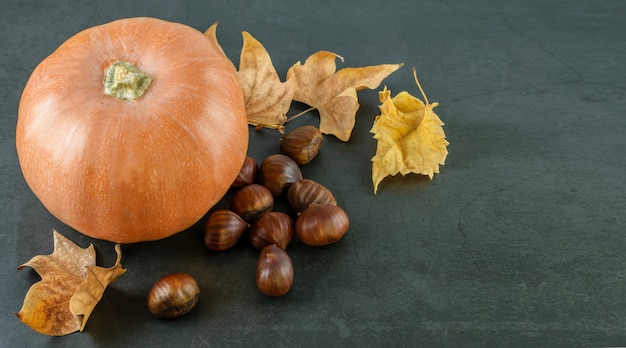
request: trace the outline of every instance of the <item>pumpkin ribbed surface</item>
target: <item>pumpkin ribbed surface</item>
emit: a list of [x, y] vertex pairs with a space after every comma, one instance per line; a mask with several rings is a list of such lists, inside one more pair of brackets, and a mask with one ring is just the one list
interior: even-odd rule
[[[84, 30], [69, 39], [37, 66], [26, 85], [20, 102], [16, 135], [17, 152], [25, 180], [46, 208], [61, 221], [91, 237], [122, 243], [129, 243], [161, 239], [188, 228], [200, 219], [226, 192], [242, 166], [248, 147], [248, 128], [243, 99], [234, 68], [213, 43], [200, 32], [188, 26], [152, 18], [127, 18]], [[106, 69], [115, 62], [129, 62], [153, 79], [146, 90], [138, 99], [120, 99], [106, 94], [103, 87]]]

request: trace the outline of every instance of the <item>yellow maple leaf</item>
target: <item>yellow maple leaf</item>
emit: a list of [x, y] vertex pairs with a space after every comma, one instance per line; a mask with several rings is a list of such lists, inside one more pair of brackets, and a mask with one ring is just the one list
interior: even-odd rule
[[[273, 65], [270, 55], [261, 43], [248, 33], [242, 31], [243, 42], [237, 74], [238, 81], [243, 93], [248, 121], [250, 125], [277, 129], [282, 133], [284, 129], [284, 124], [287, 120], [286, 114], [289, 110], [294, 92], [294, 82], [288, 78], [285, 82], [281, 81]], [[205, 31], [205, 35], [225, 54], [217, 40], [216, 33], [217, 22]]]
[[424, 98], [425, 103], [405, 91], [401, 92], [392, 98], [389, 90], [385, 87], [379, 94], [381, 114], [376, 117], [371, 132], [377, 140], [377, 147], [376, 154], [372, 159], [372, 177], [375, 195], [381, 181], [386, 177], [391, 175], [413, 173], [427, 175], [432, 179], [435, 173], [439, 173], [439, 165], [444, 165], [448, 152], [446, 148], [448, 144], [442, 127], [444, 124], [433, 110], [439, 103], [430, 104], [422, 88], [417, 79], [415, 69], [413, 69], [415, 80]]
[[404, 64], [386, 64], [355, 68], [346, 68], [336, 71], [336, 59], [343, 61], [342, 57], [334, 53], [326, 51], [320, 51], [307, 58], [304, 64], [297, 62], [288, 70], [287, 79], [295, 79], [295, 89], [293, 99], [313, 107], [318, 110], [320, 117], [320, 123], [319, 128], [322, 133], [335, 135], [339, 140], [348, 141], [355, 124], [356, 113], [359, 107], [357, 91], [367, 88], [372, 89], [377, 88], [385, 78]]
[[34, 330], [43, 334], [54, 336], [60, 336], [83, 330], [91, 313], [102, 297], [107, 286], [125, 272], [120, 263], [121, 259], [121, 248], [118, 243], [115, 247], [117, 258], [115, 265], [110, 268], [104, 268], [96, 266], [96, 256], [93, 244], [84, 250], [57, 232], [53, 230], [54, 248], [53, 254], [47, 255], [38, 255], [17, 268], [20, 270], [27, 266], [31, 267], [41, 276], [42, 280], [34, 284], [26, 294], [22, 308], [15, 316]]

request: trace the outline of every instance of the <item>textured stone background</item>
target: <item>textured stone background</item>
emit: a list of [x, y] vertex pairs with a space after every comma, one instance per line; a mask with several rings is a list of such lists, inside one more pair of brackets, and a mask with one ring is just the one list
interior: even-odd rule
[[[282, 346], [485, 346], [502, 345], [545, 346], [613, 346], [626, 344], [626, 220], [626, 162], [626, 78], [626, 4], [621, 1], [363, 1], [24, 1], [3, 1], [0, 5], [0, 222], [0, 264], [4, 278], [0, 285], [0, 346], [134, 347], [141, 346], [216, 347], [239, 345]], [[84, 247], [94, 242], [102, 266], [114, 264], [113, 244], [83, 237], [51, 216], [27, 187], [21, 175], [15, 149], [14, 133], [20, 93], [34, 67], [71, 35], [87, 27], [130, 16], [150, 16], [185, 23], [202, 31], [219, 20], [218, 37], [227, 54], [237, 63], [241, 45], [240, 31], [247, 30], [266, 46], [281, 77], [291, 65], [318, 50], [331, 50], [345, 57], [344, 67], [402, 62], [406, 65], [383, 82], [395, 93], [405, 89], [418, 96], [409, 68], [415, 66], [431, 102], [436, 101], [450, 143], [447, 163], [432, 181], [414, 175], [385, 179], [376, 197], [372, 194], [370, 160], [377, 146], [368, 131], [378, 111], [377, 91], [359, 91], [361, 105], [352, 139], [346, 144], [327, 136], [321, 155], [303, 169], [304, 175], [328, 186], [351, 217], [351, 229], [340, 243], [317, 250], [296, 242], [290, 248], [297, 278], [289, 295], [278, 299], [265, 298], [255, 287], [254, 274], [257, 252], [244, 243], [225, 253], [210, 253], [201, 243], [201, 223], [167, 240], [123, 246], [123, 264], [129, 271], [108, 289], [83, 332], [57, 339], [38, 335], [10, 314], [19, 310], [26, 291], [39, 277], [30, 270], [16, 271], [16, 267], [35, 255], [51, 253], [53, 227]], [[191, 314], [173, 321], [156, 320], [145, 310], [146, 293], [158, 277], [172, 271], [185, 271], [197, 278], [202, 288], [200, 303]], [[251, 130], [250, 154], [258, 160], [277, 151], [278, 133]], [[318, 124], [314, 112], [289, 125]]]

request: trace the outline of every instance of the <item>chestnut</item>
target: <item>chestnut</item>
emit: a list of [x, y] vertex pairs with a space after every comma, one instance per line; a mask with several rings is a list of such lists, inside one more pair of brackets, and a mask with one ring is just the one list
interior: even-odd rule
[[227, 209], [220, 209], [213, 212], [208, 218], [205, 223], [204, 234], [204, 244], [210, 249], [216, 251], [222, 251], [231, 248], [240, 238], [250, 225], [245, 221], [236, 213]]
[[240, 171], [231, 186], [232, 189], [240, 188], [255, 183], [258, 172], [258, 165], [255, 159], [250, 156], [246, 156], [244, 162]]
[[290, 289], [293, 283], [294, 275], [293, 265], [291, 259], [286, 251], [275, 245], [268, 245], [262, 249], [257, 263], [256, 276], [256, 282], [259, 290], [266, 295], [276, 297], [286, 294]]
[[274, 199], [272, 194], [269, 189], [262, 185], [258, 184], [251, 184], [239, 189], [231, 198], [230, 209], [241, 217], [245, 221], [250, 222], [255, 220], [262, 215], [272, 210], [274, 206]]
[[166, 319], [182, 316], [192, 310], [198, 302], [200, 289], [194, 278], [187, 274], [182, 272], [174, 272], [159, 279], [152, 287], [148, 295], [147, 306], [150, 313], [159, 318]]
[[313, 203], [337, 205], [337, 202], [334, 196], [330, 190], [324, 186], [310, 179], [302, 179], [292, 184], [288, 190], [286, 198], [290, 209], [292, 213], [299, 215]]
[[292, 239], [294, 234], [294, 230], [293, 221], [290, 216], [282, 212], [273, 211], [263, 215], [250, 226], [250, 232], [249, 232], [251, 244], [257, 249], [262, 250], [265, 246], [274, 244], [280, 248], [285, 249]]
[[291, 184], [303, 178], [301, 171], [298, 165], [294, 160], [287, 156], [282, 154], [275, 154], [267, 157], [262, 161], [259, 172], [259, 182], [268, 188], [274, 196], [279, 196], [288, 189]]
[[323, 135], [317, 127], [309, 125], [304, 125], [293, 130], [280, 139], [280, 149], [281, 153], [290, 157], [299, 165], [303, 165], [309, 163], [318, 153], [323, 141]]
[[338, 242], [344, 235], [347, 231], [349, 226], [349, 220], [345, 211], [341, 208], [335, 205], [323, 204], [313, 204], [303, 211], [301, 215], [296, 219], [295, 226], [295, 231], [298, 238], [305, 244], [312, 246], [322, 246]]

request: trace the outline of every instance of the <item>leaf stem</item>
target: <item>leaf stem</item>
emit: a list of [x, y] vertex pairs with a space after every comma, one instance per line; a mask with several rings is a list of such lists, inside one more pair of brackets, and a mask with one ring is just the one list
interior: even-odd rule
[[253, 122], [249, 121], [248, 124], [255, 127], [256, 130], [259, 131], [263, 128], [267, 128], [276, 129], [280, 134], [284, 134], [284, 125], [282, 124], [268, 124], [257, 122]]
[[311, 107], [299, 113], [288, 118], [285, 122], [286, 123], [303, 115], [307, 113], [316, 109], [315, 107]]
[[424, 99], [425, 103], [425, 104], [429, 104], [428, 100], [422, 87], [418, 80], [415, 67], [412, 67], [413, 75], [416, 83]]

